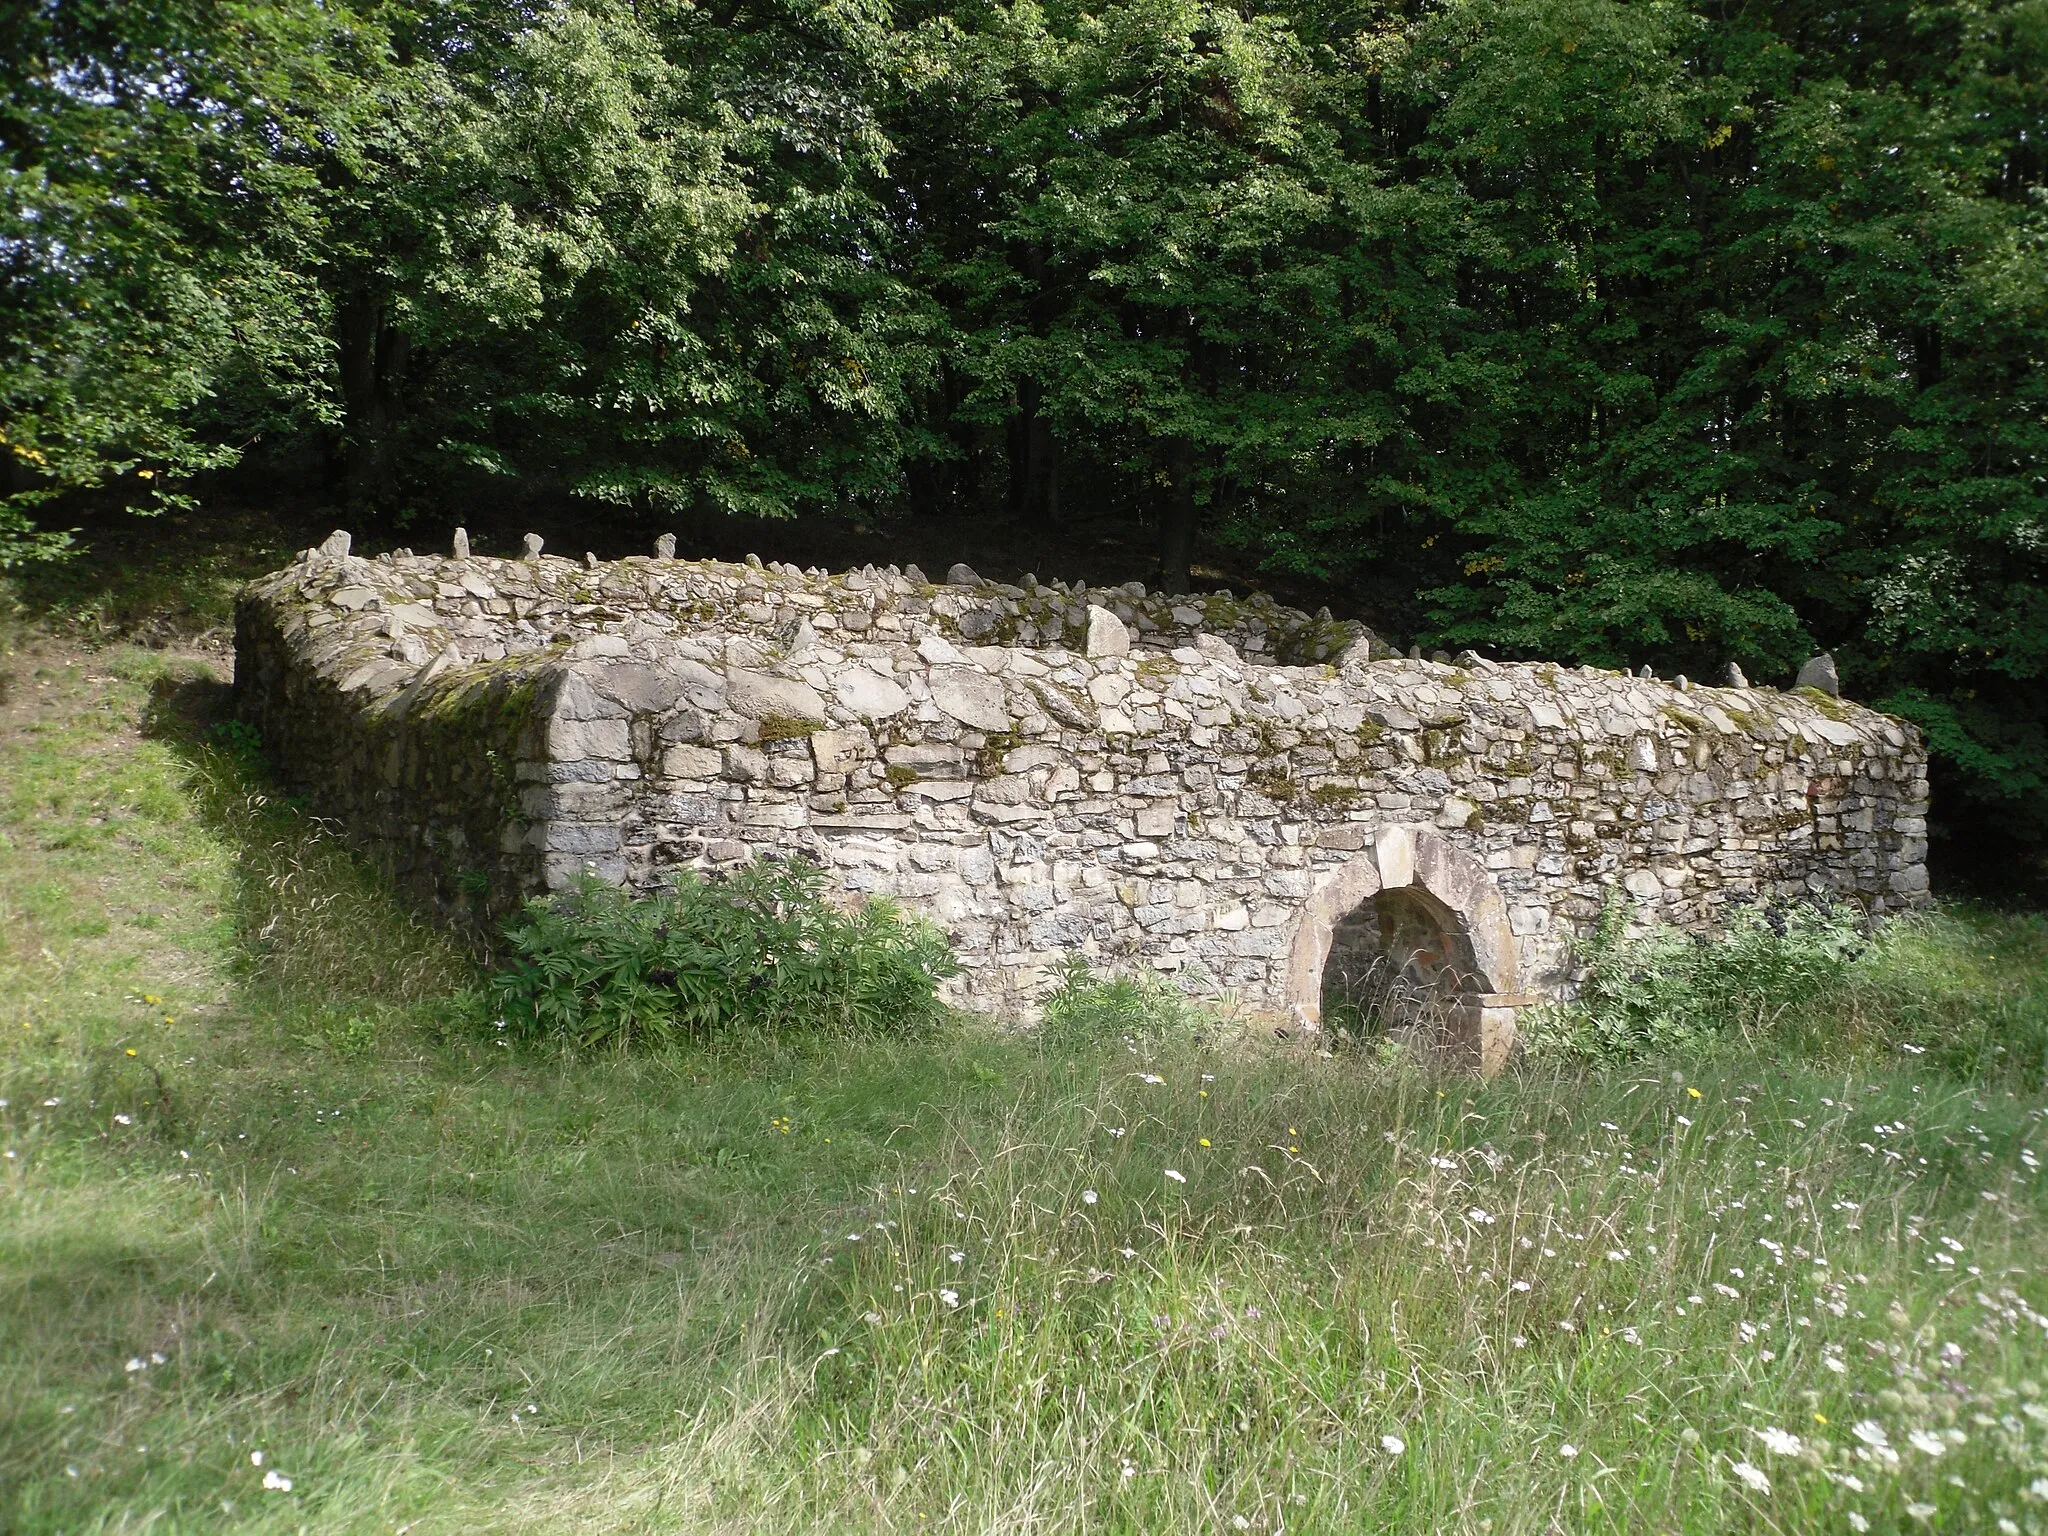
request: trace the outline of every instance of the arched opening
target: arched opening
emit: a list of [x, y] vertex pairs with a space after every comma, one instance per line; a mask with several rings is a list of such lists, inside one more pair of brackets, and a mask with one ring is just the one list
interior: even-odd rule
[[1491, 1073], [1504, 1064], [1516, 1046], [1516, 1010], [1538, 1000], [1521, 990], [1517, 947], [1500, 890], [1484, 866], [1432, 827], [1398, 824], [1377, 829], [1371, 848], [1321, 870], [1291, 925], [1284, 986], [1285, 1007], [1305, 1033], [1399, 1034]]
[[1417, 887], [1399, 887], [1369, 896], [1334, 925], [1321, 979], [1321, 1019], [1324, 1029], [1340, 1037], [1363, 1039], [1378, 1036], [1433, 1042], [1446, 1038], [1462, 1000], [1485, 990], [1469, 933], [1453, 912]]

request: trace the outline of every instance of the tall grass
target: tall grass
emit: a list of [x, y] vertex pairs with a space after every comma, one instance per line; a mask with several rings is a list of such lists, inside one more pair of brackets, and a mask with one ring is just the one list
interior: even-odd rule
[[1611, 902], [1577, 952], [1583, 978], [1573, 1003], [1534, 1011], [1526, 1029], [1530, 1053], [1550, 1061], [1627, 1062], [1662, 1054], [1708, 1051], [1729, 1041], [1768, 1041], [1792, 1058], [1839, 1061], [1885, 1056], [1922, 1058], [1952, 1077], [2039, 1087], [2048, 1082], [2048, 920], [1945, 906], [1901, 916], [1875, 927], [1854, 907], [1737, 908], [1719, 935], [1708, 937], [1664, 927], [1635, 932], [1625, 902]]
[[913, 1039], [758, 1035], [636, 1054], [529, 1051], [447, 1023], [476, 971], [212, 734], [204, 693], [170, 691], [190, 718], [135, 737], [152, 661], [34, 658], [16, 670], [47, 708], [0, 743], [0, 1271], [0, 1529], [11, 1531], [1167, 1531], [2040, 1530], [2048, 1503], [2048, 1146], [2029, 1044], [2048, 970], [2039, 920], [1948, 910], [1881, 933], [1795, 1009], [1755, 1011], [1649, 1059], [1535, 1061], [1488, 1084], [1354, 1051], [1329, 1057], [1245, 1034], [1150, 985], [1076, 971], [1039, 1037], [962, 1025]]

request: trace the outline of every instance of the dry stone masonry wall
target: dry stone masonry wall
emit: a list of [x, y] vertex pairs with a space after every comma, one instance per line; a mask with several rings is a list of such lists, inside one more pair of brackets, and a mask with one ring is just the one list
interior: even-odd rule
[[1730, 902], [1838, 898], [1884, 912], [1925, 899], [1926, 756], [1912, 727], [1812, 689], [1709, 688], [1586, 669], [1397, 658], [1365, 630], [1256, 599], [1175, 599], [1132, 589], [987, 584], [960, 566], [941, 584], [910, 571], [820, 572], [656, 558], [606, 562], [472, 557], [353, 556], [342, 534], [245, 592], [237, 617], [242, 708], [289, 780], [427, 900], [479, 922], [587, 872], [640, 889], [764, 855], [815, 857], [851, 892], [895, 896], [951, 932], [964, 963], [963, 1002], [1026, 1012], [1063, 955], [1165, 972], [1189, 988], [1314, 1026], [1331, 938], [1365, 900], [1404, 890], [1454, 933], [1466, 975], [1455, 1029], [1488, 1062], [1511, 1045], [1515, 1009], [1569, 988], [1568, 942], [1618, 890], [1645, 916], [1709, 931]]

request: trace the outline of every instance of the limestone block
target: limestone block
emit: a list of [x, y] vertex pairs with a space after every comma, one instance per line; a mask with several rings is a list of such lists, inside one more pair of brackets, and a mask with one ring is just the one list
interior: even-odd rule
[[629, 761], [633, 755], [629, 722], [623, 719], [579, 720], [556, 718], [548, 723], [545, 748], [549, 757], [562, 762], [591, 759], [613, 762]]
[[738, 666], [728, 666], [725, 673], [728, 695], [728, 707], [736, 714], [758, 721], [807, 722], [814, 726], [823, 726], [829, 717], [826, 706], [815, 690], [799, 680]]
[[858, 728], [814, 732], [809, 739], [816, 771], [821, 774], [846, 774], [874, 755], [874, 741], [866, 730]]
[[806, 807], [796, 800], [775, 801], [749, 801], [735, 819], [742, 825], [753, 828], [792, 829], [805, 826], [810, 816]]
[[1143, 807], [1138, 810], [1134, 818], [1136, 835], [1141, 839], [1164, 839], [1172, 836], [1176, 823], [1176, 809], [1170, 804]]
[[973, 795], [975, 786], [970, 780], [951, 780], [921, 779], [903, 786], [899, 792], [906, 801], [922, 801], [940, 803], [966, 801]]
[[1105, 672], [1090, 679], [1087, 685], [1087, 694], [1097, 705], [1105, 707], [1121, 706], [1131, 694], [1131, 681], [1121, 673]]
[[750, 784], [767, 782], [769, 770], [768, 759], [764, 753], [752, 747], [736, 743], [725, 747], [722, 754], [723, 776], [737, 783]]
[[1129, 654], [1131, 647], [1130, 631], [1116, 614], [1098, 605], [1090, 605], [1087, 611], [1087, 623], [1085, 652], [1090, 658], [1123, 656]]
[[595, 855], [615, 852], [620, 846], [619, 828], [611, 825], [580, 825], [572, 823], [557, 823], [548, 830], [546, 845], [551, 852], [580, 855]]
[[1813, 688], [1832, 697], [1840, 695], [1840, 682], [1835, 660], [1830, 653], [1822, 653], [1811, 658], [1799, 669], [1793, 685], [1795, 689], [1804, 688]]
[[724, 770], [724, 758], [719, 751], [704, 747], [684, 745], [666, 748], [661, 757], [661, 771], [666, 777], [696, 779], [708, 779], [720, 776]]
[[854, 714], [870, 719], [881, 720], [900, 714], [910, 706], [910, 696], [896, 683], [864, 667], [850, 667], [839, 675], [835, 691], [838, 701]]
[[889, 765], [910, 770], [924, 777], [949, 778], [963, 776], [966, 771], [966, 755], [958, 746], [945, 743], [921, 743], [887, 748], [884, 757]]
[[1007, 732], [1012, 724], [1001, 683], [983, 672], [966, 667], [934, 667], [929, 675], [933, 702], [946, 714], [965, 724], [986, 731]]

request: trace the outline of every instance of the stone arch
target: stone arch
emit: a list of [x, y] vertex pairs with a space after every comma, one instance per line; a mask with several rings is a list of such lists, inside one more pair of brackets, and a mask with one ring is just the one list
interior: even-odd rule
[[1292, 921], [1284, 1002], [1304, 1031], [1321, 1030], [1325, 970], [1346, 921], [1385, 897], [1399, 895], [1401, 920], [1436, 929], [1443, 938], [1429, 964], [1443, 973], [1449, 1034], [1446, 1047], [1473, 1060], [1484, 1072], [1497, 1071], [1514, 1049], [1516, 1011], [1537, 999], [1523, 992], [1517, 946], [1509, 925], [1506, 901], [1485, 867], [1430, 826], [1398, 825], [1380, 828], [1372, 847], [1323, 872]]

